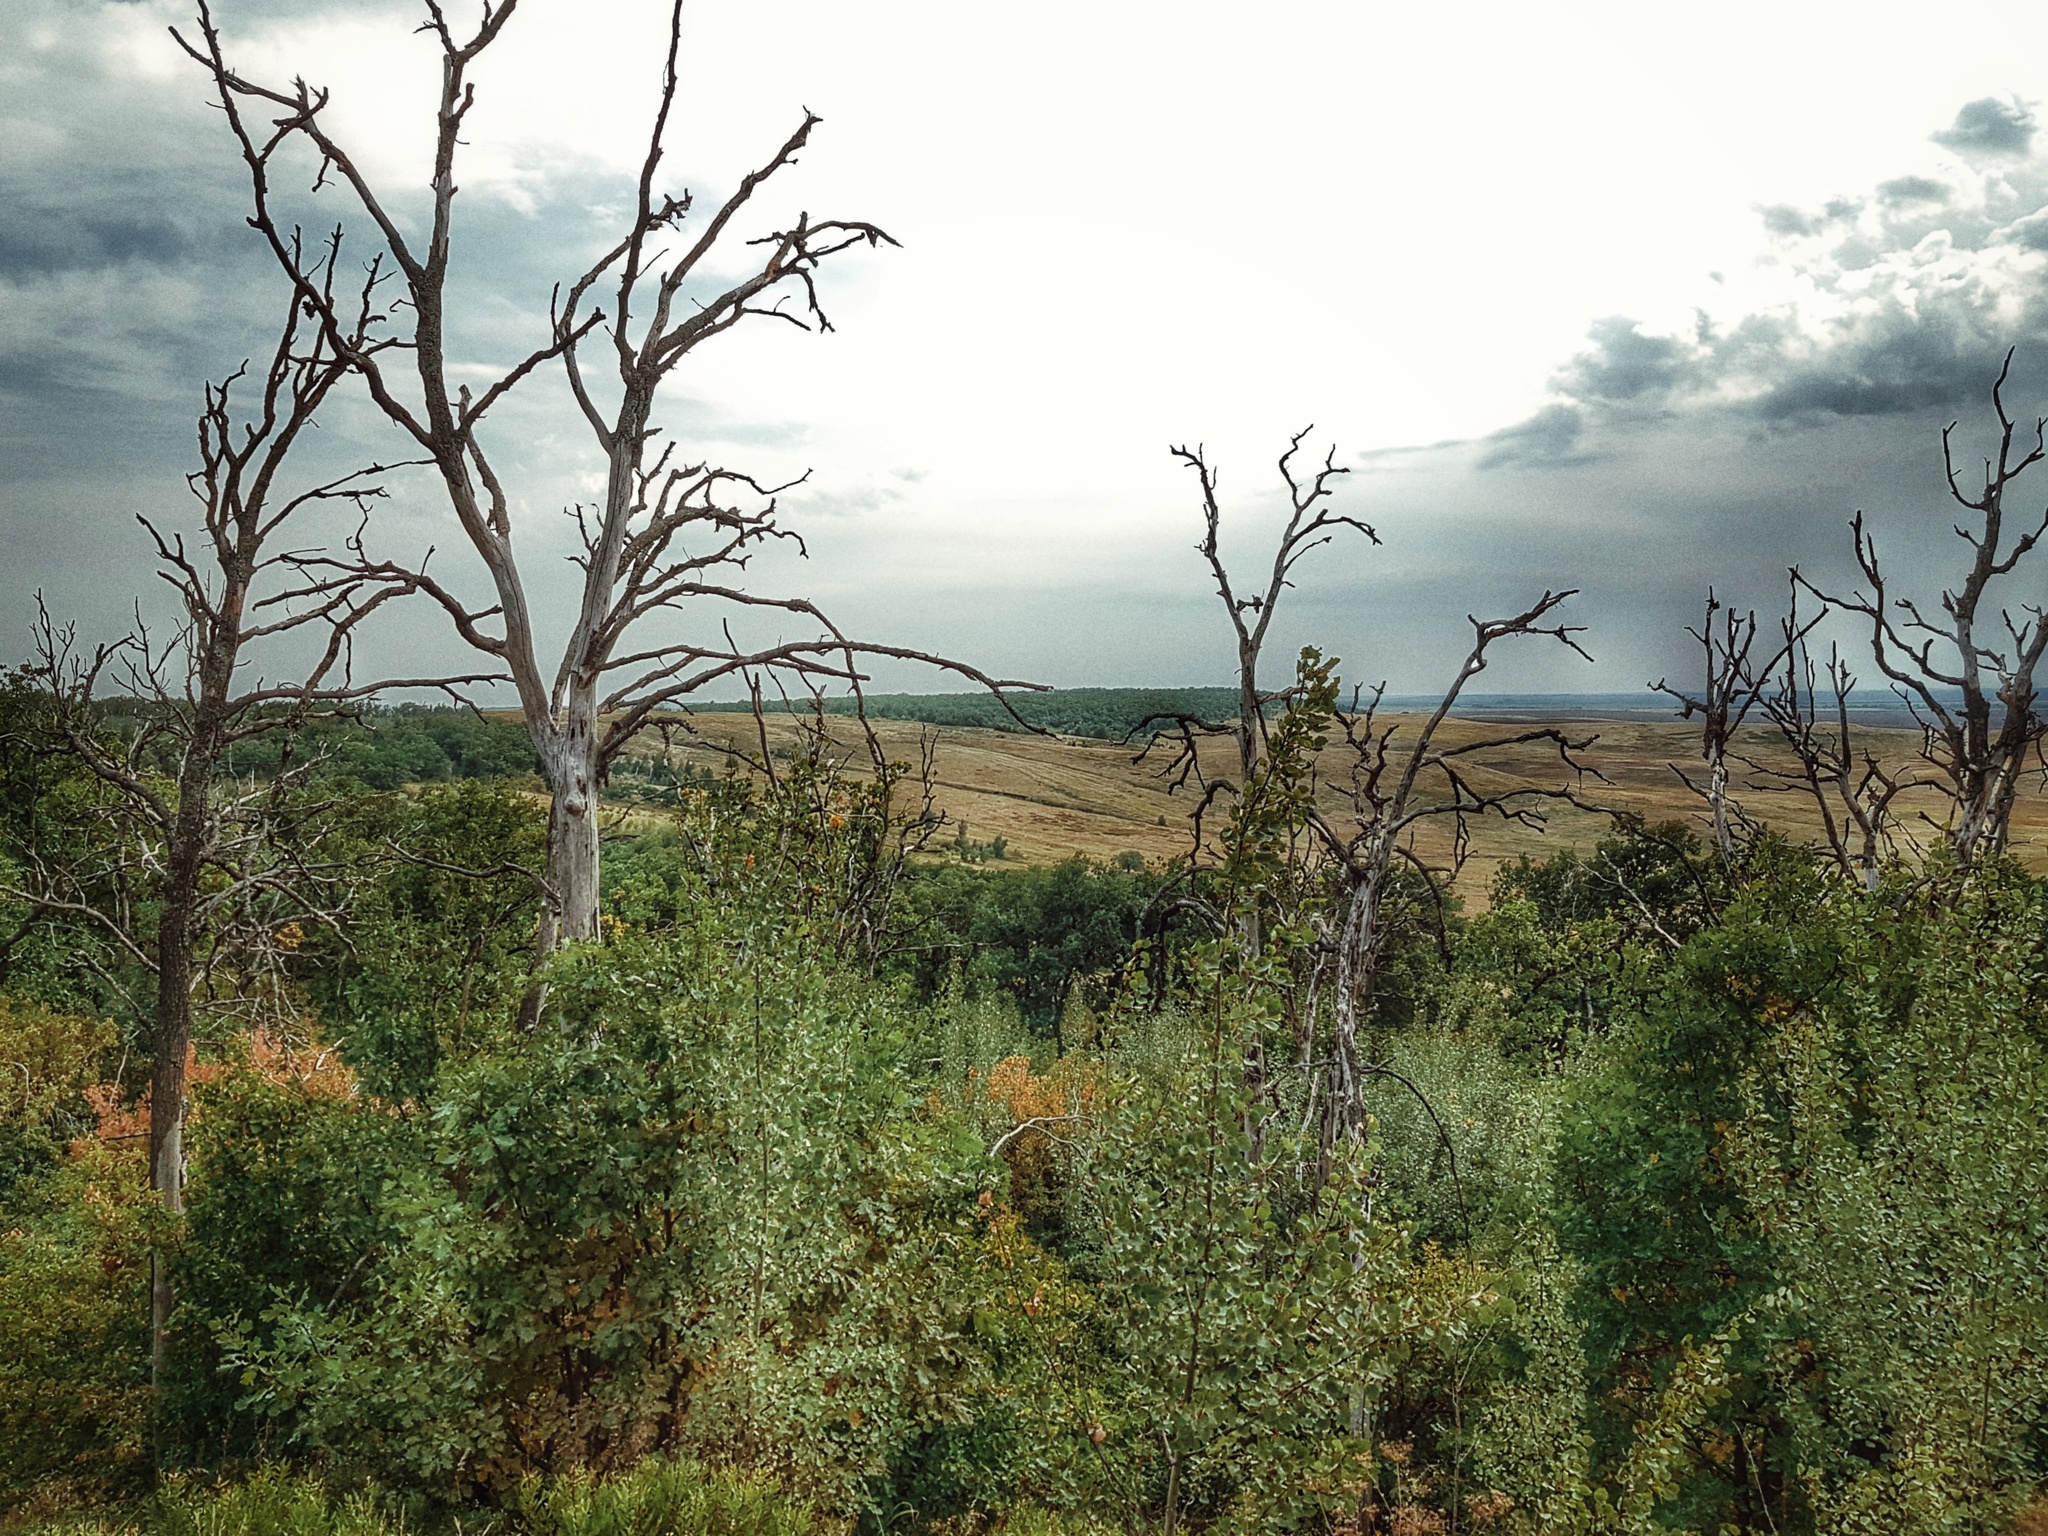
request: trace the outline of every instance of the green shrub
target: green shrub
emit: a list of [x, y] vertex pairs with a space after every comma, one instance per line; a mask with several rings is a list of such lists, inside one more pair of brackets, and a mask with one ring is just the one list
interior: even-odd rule
[[174, 1483], [146, 1505], [143, 1521], [144, 1536], [401, 1536], [405, 1520], [387, 1510], [372, 1492], [357, 1491], [337, 1496], [315, 1480], [278, 1466], [267, 1466], [240, 1483]]
[[1767, 855], [1726, 913], [1671, 957], [1645, 1011], [1591, 1051], [1574, 1085], [1561, 1144], [1557, 1221], [1580, 1273], [1600, 1468], [1622, 1469], [1659, 1423], [1673, 1430], [1659, 1480], [1667, 1520], [1843, 1535], [1937, 1536], [1997, 1528], [2048, 1473], [2048, 1274], [2040, 1260], [2048, 1217], [2048, 889], [2014, 869], [1983, 866], [1964, 883], [1940, 872], [1867, 892]]
[[[465, 1529], [507, 1536], [810, 1536], [819, 1529], [809, 1511], [758, 1477], [681, 1462], [650, 1459], [611, 1479], [581, 1475], [526, 1482], [503, 1510], [473, 1510], [443, 1518], [432, 1527], [458, 1533]], [[153, 1496], [116, 1510], [27, 1526], [24, 1536], [402, 1536], [419, 1527], [408, 1520], [402, 1506], [370, 1487], [338, 1492], [312, 1477], [272, 1463], [239, 1482], [171, 1481]]]
[[[341, 930], [316, 930], [300, 963], [327, 1037], [337, 1042], [369, 1091], [392, 1101], [428, 1095], [443, 1058], [464, 1059], [503, 1036], [529, 982], [536, 890], [529, 874], [545, 861], [544, 812], [502, 785], [460, 783], [433, 786], [412, 795], [365, 796], [347, 802], [340, 821], [341, 858], [356, 849], [378, 876], [357, 892]], [[403, 844], [411, 859], [393, 861], [388, 845]]]
[[2010, 868], [1982, 867], [1962, 890], [1935, 889], [1935, 902], [1899, 908], [1841, 896], [1846, 939], [1836, 987], [1818, 1007], [1784, 1010], [1754, 1068], [1743, 1120], [1730, 1134], [1725, 1163], [1771, 1237], [1785, 1291], [1772, 1299], [1770, 1376], [1783, 1393], [1816, 1530], [1835, 1536], [1935, 1536], [2000, 1528], [2048, 1474], [2048, 1092], [2048, 888]]
[[306, 1284], [293, 1272], [233, 1294], [225, 1270], [209, 1315], [249, 1410], [268, 1422], [275, 1443], [449, 1498], [514, 1487], [529, 1473], [608, 1472], [657, 1449], [758, 1466], [843, 1509], [909, 1434], [957, 1415], [961, 1379], [976, 1368], [959, 1341], [966, 1310], [947, 1285], [943, 1251], [960, 1237], [987, 1172], [979, 1147], [920, 1117], [897, 1015], [887, 992], [819, 965], [799, 935], [640, 937], [572, 954], [556, 969], [549, 1020], [530, 1037], [439, 1074], [430, 1108], [399, 1123], [389, 1110], [354, 1105], [330, 1113], [395, 1125], [382, 1173], [337, 1130], [270, 1111], [253, 1093], [220, 1148], [200, 1152], [206, 1193], [194, 1201], [194, 1231], [248, 1206], [285, 1211], [291, 1184], [309, 1186], [296, 1208], [327, 1214], [277, 1231], [312, 1270], [344, 1275], [362, 1257], [359, 1282]]
[[527, 1485], [516, 1500], [515, 1520], [529, 1536], [809, 1536], [818, 1529], [809, 1510], [758, 1475], [708, 1469], [694, 1462], [650, 1459], [609, 1480], [580, 1475]]
[[55, 1012], [42, 1004], [23, 1002], [0, 994], [0, 1206], [19, 1181], [54, 1165], [66, 1144], [92, 1127], [95, 1118], [82, 1092], [103, 1076], [104, 1060], [115, 1040], [110, 1022]]
[[147, 1474], [149, 1254], [154, 1208], [140, 1151], [117, 1152], [89, 1141], [47, 1173], [18, 1185], [0, 1213], [0, 1503], [32, 1509], [131, 1493]]

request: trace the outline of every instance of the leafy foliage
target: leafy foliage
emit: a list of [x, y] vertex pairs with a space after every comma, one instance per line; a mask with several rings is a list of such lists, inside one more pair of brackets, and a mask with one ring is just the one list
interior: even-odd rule
[[148, 1478], [148, 1258], [155, 1217], [137, 1150], [117, 1151], [89, 1143], [77, 1156], [11, 1190], [0, 1223], [0, 1502], [35, 1508], [133, 1493]]
[[[810, 738], [765, 776], [647, 782], [606, 863], [604, 939], [534, 969], [541, 812], [516, 782], [425, 782], [386, 792], [332, 775], [308, 838], [351, 881], [345, 909], [282, 946], [255, 1034], [231, 989], [206, 1000], [184, 1219], [168, 1223], [143, 1192], [117, 998], [124, 976], [69, 918], [19, 928], [0, 1010], [0, 1056], [19, 1081], [0, 1104], [0, 1487], [27, 1515], [118, 1501], [117, 1529], [371, 1533], [485, 1519], [511, 1532], [1264, 1530], [1961, 1535], [2014, 1519], [2048, 1473], [2044, 996], [2048, 888], [2008, 866], [1893, 871], [1870, 892], [1765, 839], [1729, 868], [1680, 828], [1624, 826], [1589, 851], [1505, 868], [1485, 912], [1463, 918], [1405, 874], [1362, 1043], [1367, 1124], [1333, 1137], [1315, 1086], [1333, 1038], [1325, 983], [1333, 890], [1303, 855], [1335, 669], [1311, 652], [1244, 793], [1210, 808], [1214, 860], [1175, 875], [1075, 861], [1045, 870], [914, 855], [934, 823]], [[113, 870], [128, 856], [19, 699], [0, 765], [12, 849], [63, 842]], [[151, 1394], [145, 1296], [152, 1255], [171, 1265], [179, 1301], [166, 1376]], [[150, 1460], [190, 1473], [140, 1500]]]
[[268, 778], [277, 772], [288, 752], [294, 761], [318, 760], [324, 778], [350, 780], [374, 791], [392, 791], [408, 785], [467, 780], [495, 781], [533, 775], [539, 766], [529, 738], [519, 720], [482, 715], [461, 706], [399, 705], [366, 709], [356, 721], [311, 721], [287, 737], [267, 734], [236, 745], [227, 766], [231, 772]]
[[948, 865], [916, 867], [906, 881], [903, 895], [905, 942], [884, 970], [907, 977], [921, 996], [936, 996], [956, 970], [968, 986], [1013, 999], [1023, 1017], [1041, 1030], [1058, 1022], [1077, 983], [1092, 993], [1096, 1007], [1109, 1000], [1147, 925], [1152, 901], [1163, 882], [1149, 873], [1074, 858], [1045, 869], [987, 870]]

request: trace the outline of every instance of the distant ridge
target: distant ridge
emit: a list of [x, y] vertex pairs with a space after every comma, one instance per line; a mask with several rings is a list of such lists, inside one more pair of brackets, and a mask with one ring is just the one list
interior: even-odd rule
[[[1231, 687], [1079, 688], [1008, 694], [1015, 716], [987, 692], [869, 694], [865, 709], [873, 718], [912, 721], [940, 726], [1017, 732], [1028, 726], [1062, 735], [1119, 742], [1137, 731], [1149, 716], [1189, 715], [1220, 721], [1236, 716], [1237, 692]], [[1678, 719], [1676, 702], [1647, 688], [1621, 693], [1467, 693], [1453, 714], [1470, 719], [1550, 721], [1566, 720], [1667, 721]], [[1880, 690], [1858, 690], [1851, 698], [1852, 719], [1864, 726], [1911, 728], [1913, 721], [1897, 697]], [[1381, 707], [1398, 712], [1433, 711], [1442, 695], [1388, 695]], [[694, 704], [699, 712], [746, 711], [750, 706], [736, 701]], [[828, 713], [853, 715], [856, 706], [849, 696], [827, 698]]]

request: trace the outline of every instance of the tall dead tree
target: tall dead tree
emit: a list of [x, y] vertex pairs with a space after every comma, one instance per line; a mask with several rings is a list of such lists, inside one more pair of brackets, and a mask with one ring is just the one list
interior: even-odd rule
[[1798, 619], [1796, 601], [1783, 622], [1784, 645], [1778, 654], [1778, 668], [1760, 699], [1761, 711], [1777, 731], [1793, 765], [1789, 768], [1753, 755], [1742, 756], [1759, 790], [1800, 792], [1813, 802], [1821, 821], [1823, 837], [1837, 873], [1875, 890], [1884, 858], [1893, 849], [1898, 820], [1896, 802], [1903, 795], [1935, 783], [1919, 776], [1902, 776], [1884, 763], [1852, 718], [1850, 700], [1857, 680], [1833, 643], [1823, 665], [1813, 656], [1808, 637], [1814, 625]]
[[[206, 390], [197, 428], [199, 467], [187, 480], [202, 512], [198, 546], [142, 517], [182, 614], [173, 634], [160, 641], [141, 623], [123, 640], [84, 650], [72, 629], [41, 616], [33, 672], [56, 704], [55, 720], [79, 762], [116, 793], [121, 816], [153, 874], [154, 931], [139, 931], [132, 917], [82, 900], [57, 870], [31, 870], [32, 884], [9, 895], [94, 925], [153, 978], [149, 1141], [152, 1184], [170, 1210], [181, 1209], [187, 1064], [196, 996], [227, 969], [246, 970], [283, 925], [323, 918], [321, 890], [335, 872], [308, 868], [294, 833], [304, 814], [291, 803], [289, 772], [264, 785], [225, 783], [222, 768], [235, 744], [336, 715], [379, 691], [483, 679], [401, 678], [359, 682], [353, 670], [354, 638], [373, 612], [419, 587], [413, 572], [360, 560], [360, 521], [383, 491], [379, 464], [304, 486], [292, 467], [320, 410], [382, 320], [377, 267], [353, 293], [338, 289], [339, 233], [310, 254], [296, 237], [285, 246], [296, 291], [269, 360], [253, 380], [247, 367]], [[304, 549], [302, 523], [322, 509], [346, 515], [358, 530], [344, 538], [351, 568], [339, 575]], [[104, 730], [97, 700], [110, 687], [130, 695], [139, 711], [137, 728], [122, 734]], [[152, 1308], [159, 1366], [172, 1299], [167, 1276], [157, 1267]], [[258, 663], [289, 667], [295, 651], [301, 659], [287, 682], [252, 675]], [[256, 394], [245, 410], [236, 397], [246, 381]], [[298, 296], [309, 289], [320, 296], [317, 309]]]
[[[1484, 754], [1538, 744], [1549, 745], [1575, 781], [1590, 770], [1575, 755], [1592, 743], [1549, 726], [1491, 733], [1447, 742], [1444, 727], [1469, 682], [1486, 669], [1497, 644], [1522, 637], [1547, 637], [1584, 656], [1575, 627], [1556, 621], [1554, 611], [1576, 592], [1546, 592], [1529, 609], [1505, 619], [1472, 620], [1474, 644], [1432, 713], [1417, 727], [1382, 716], [1384, 689], [1333, 714], [1349, 749], [1342, 812], [1325, 807], [1316, 765], [1297, 765], [1306, 842], [1288, 856], [1301, 890], [1320, 885], [1328, 894], [1321, 936], [1290, 1006], [1297, 1072], [1314, 1073], [1322, 978], [1329, 974], [1334, 1030], [1322, 1122], [1326, 1154], [1331, 1136], [1364, 1134], [1363, 1081], [1384, 1069], [1361, 1059], [1359, 1039], [1388, 943], [1410, 918], [1400, 870], [1413, 870], [1416, 885], [1435, 898], [1463, 864], [1471, 822], [1490, 813], [1527, 825], [1541, 825], [1540, 801], [1577, 800], [1572, 786], [1488, 785]], [[1261, 590], [1242, 597], [1220, 552], [1221, 511], [1216, 476], [1202, 449], [1174, 448], [1173, 455], [1196, 472], [1203, 497], [1204, 535], [1198, 546], [1232, 625], [1238, 659], [1238, 720], [1229, 724], [1187, 716], [1154, 716], [1141, 724], [1179, 741], [1179, 754], [1169, 771], [1175, 786], [1201, 779], [1200, 738], [1230, 733], [1237, 749], [1238, 784], [1207, 783], [1197, 812], [1195, 858], [1200, 858], [1202, 814], [1220, 790], [1260, 788], [1268, 711], [1276, 702], [1331, 709], [1334, 664], [1305, 651], [1300, 676], [1285, 690], [1267, 691], [1260, 686], [1259, 667], [1273, 617], [1299, 560], [1346, 528], [1380, 543], [1370, 524], [1332, 509], [1333, 481], [1341, 474], [1333, 448], [1310, 476], [1295, 469], [1309, 427], [1294, 435], [1278, 463], [1290, 506]], [[1416, 848], [1416, 834], [1426, 823], [1446, 818], [1453, 827], [1448, 864], [1433, 867]], [[1254, 1039], [1248, 1049], [1245, 1075], [1257, 1106], [1269, 1091], [1265, 1042]], [[1248, 959], [1261, 947], [1261, 924], [1254, 908], [1245, 907], [1238, 939]], [[1264, 1109], [1254, 1107], [1254, 1146]]]
[[[1335, 446], [1330, 448], [1321, 466], [1305, 478], [1298, 476], [1294, 463], [1313, 425], [1294, 434], [1277, 467], [1289, 495], [1289, 512], [1262, 588], [1240, 598], [1220, 549], [1221, 510], [1218, 498], [1218, 477], [1201, 448], [1174, 447], [1171, 454], [1197, 473], [1203, 507], [1204, 535], [1197, 547], [1207, 565], [1233, 629], [1236, 646], [1238, 710], [1235, 726], [1240, 786], [1248, 784], [1257, 765], [1266, 729], [1265, 710], [1278, 697], [1259, 688], [1259, 668], [1263, 648], [1282, 593], [1290, 586], [1293, 569], [1309, 551], [1331, 542], [1339, 530], [1352, 529], [1376, 546], [1380, 541], [1375, 530], [1362, 520], [1332, 511], [1333, 481], [1350, 471], [1335, 464]], [[1203, 729], [1218, 729], [1213, 723], [1199, 723]]]
[[1700, 691], [1690, 692], [1661, 679], [1650, 688], [1679, 702], [1681, 719], [1698, 719], [1705, 776], [1702, 782], [1675, 763], [1668, 765], [1686, 788], [1706, 803], [1712, 841], [1724, 869], [1733, 867], [1737, 859], [1736, 826], [1745, 819], [1731, 789], [1731, 763], [1741, 759], [1735, 748], [1737, 735], [1777, 674], [1778, 665], [1807, 631], [1787, 627], [1784, 647], [1761, 665], [1752, 659], [1759, 628], [1754, 609], [1741, 614], [1722, 603], [1710, 586], [1701, 627], [1686, 631], [1699, 645], [1704, 668]]
[[1924, 732], [1924, 754], [1950, 807], [1942, 831], [1961, 870], [2006, 847], [2015, 800], [2022, 781], [2040, 766], [2041, 743], [2048, 729], [2037, 704], [2037, 671], [2048, 642], [2048, 625], [2037, 603], [1994, 607], [1993, 586], [2012, 574], [2048, 531], [2048, 513], [2015, 531], [2007, 525], [2009, 491], [2047, 453], [2048, 418], [2036, 419], [2029, 445], [2003, 401], [2014, 354], [2008, 351], [1990, 394], [1999, 429], [1996, 454], [1985, 459], [1981, 492], [1964, 492], [1955, 459], [1952, 421], [1941, 433], [1945, 476], [1951, 500], [1973, 515], [1974, 526], [1952, 525], [1972, 552], [1960, 584], [1942, 589], [1939, 615], [1930, 615], [1914, 597], [1895, 594], [1880, 561], [1875, 537], [1858, 511], [1851, 524], [1856, 557], [1866, 588], [1835, 598], [1795, 572], [1795, 578], [1824, 602], [1868, 622], [1876, 666], [1906, 703]]
[[[1540, 829], [1543, 802], [1578, 802], [1575, 784], [1592, 769], [1576, 756], [1594, 742], [1545, 725], [1448, 741], [1444, 729], [1469, 682], [1488, 667], [1494, 646], [1519, 638], [1549, 638], [1590, 661], [1575, 637], [1582, 629], [1555, 620], [1553, 614], [1576, 590], [1546, 591], [1530, 608], [1508, 618], [1482, 621], [1472, 616], [1473, 645], [1438, 703], [1418, 727], [1383, 715], [1384, 686], [1336, 716], [1349, 755], [1343, 791], [1347, 815], [1318, 809], [1311, 821], [1332, 863], [1337, 895], [1325, 923], [1324, 942], [1334, 956], [1333, 1027], [1324, 1144], [1339, 1135], [1362, 1139], [1365, 1131], [1364, 1080], [1379, 1069], [1362, 1060], [1359, 1043], [1388, 944], [1406, 920], [1398, 873], [1410, 869], [1424, 897], [1432, 900], [1455, 879], [1468, 854], [1470, 825], [1487, 814]], [[1548, 747], [1573, 781], [1555, 786], [1500, 783], [1486, 755], [1533, 744]], [[1431, 821], [1449, 823], [1449, 855], [1432, 864], [1417, 847], [1416, 834]]]
[[[673, 0], [656, 108], [628, 222], [614, 243], [552, 300], [549, 332], [524, 358], [472, 390], [454, 326], [459, 299], [448, 284], [456, 233], [457, 161], [476, 94], [475, 68], [519, 11], [519, 0], [484, 5], [475, 31], [460, 36], [437, 0], [426, 0], [425, 32], [439, 48], [441, 69], [429, 211], [414, 225], [326, 124], [329, 94], [298, 79], [282, 89], [250, 81], [227, 64], [220, 36], [202, 0], [197, 43], [178, 40], [208, 72], [251, 179], [252, 222], [282, 259], [289, 240], [272, 191], [272, 174], [289, 145], [310, 145], [323, 182], [337, 179], [375, 226], [402, 294], [409, 335], [352, 344], [326, 298], [301, 283], [301, 295], [384, 415], [428, 462], [491, 583], [496, 603], [479, 611], [419, 572], [420, 587], [443, 606], [460, 638], [509, 672], [551, 796], [542, 950], [598, 936], [598, 798], [611, 765], [654, 712], [721, 680], [772, 668], [859, 688], [861, 657], [891, 657], [939, 665], [992, 688], [1015, 686], [927, 652], [849, 639], [808, 599], [755, 594], [742, 584], [750, 556], [777, 540], [803, 545], [778, 519], [777, 486], [681, 453], [654, 422], [659, 391], [699, 345], [754, 317], [829, 331], [815, 280], [823, 265], [848, 250], [896, 243], [872, 223], [809, 218], [755, 237], [747, 275], [721, 287], [705, 274], [733, 253], [729, 234], [759, 188], [795, 161], [820, 119], [812, 115], [691, 234], [692, 196], [659, 189], [665, 135], [679, 83], [682, 0]], [[485, 437], [491, 411], [538, 368], [560, 365], [604, 472], [602, 502], [575, 512], [583, 546], [577, 618], [551, 666], [546, 660], [515, 543], [513, 500]], [[731, 622], [751, 615], [805, 626], [797, 639], [737, 640]], [[648, 622], [665, 614], [698, 620], [694, 639], [651, 635]]]

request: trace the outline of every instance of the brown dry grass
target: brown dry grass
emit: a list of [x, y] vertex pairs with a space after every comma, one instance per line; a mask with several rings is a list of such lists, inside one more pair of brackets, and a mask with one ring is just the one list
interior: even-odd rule
[[[1161, 771], [1167, 754], [1135, 763], [1133, 748], [1099, 741], [938, 727], [885, 719], [874, 726], [891, 759], [915, 763], [922, 735], [933, 738], [936, 801], [974, 843], [1004, 839], [1007, 858], [1042, 865], [1078, 855], [1102, 860], [1134, 852], [1157, 864], [1186, 852], [1195, 793], [1172, 793]], [[1652, 821], [1698, 820], [1699, 805], [1668, 766], [1697, 764], [1698, 733], [1681, 722], [1596, 721], [1568, 726], [1575, 733], [1599, 736], [1583, 757], [1607, 782], [1588, 777], [1576, 786], [1584, 799]], [[1543, 831], [1490, 819], [1475, 829], [1471, 856], [1459, 885], [1468, 902], [1481, 902], [1499, 864], [1516, 858], [1590, 847], [1612, 824], [1607, 816], [1561, 804], [1543, 805], [1549, 823]], [[733, 750], [759, 752], [754, 722], [746, 715], [697, 715], [692, 736], [675, 735], [677, 761], [724, 772]], [[1557, 786], [1569, 780], [1550, 748], [1540, 742], [1484, 754], [1466, 767], [1480, 787]], [[1819, 838], [1819, 817], [1803, 795], [1750, 792], [1742, 798], [1751, 815], [1798, 839]], [[2048, 869], [2048, 796], [2031, 793], [2015, 815], [2014, 847], [2031, 867]], [[1869, 732], [1889, 760], [1904, 764], [1918, 749], [1917, 732]], [[1518, 727], [1454, 720], [1445, 726], [1444, 744], [1457, 744]], [[1228, 774], [1235, 749], [1220, 737], [1204, 745], [1204, 769]], [[767, 726], [771, 746], [785, 750], [796, 742], [796, 722], [772, 718]], [[1320, 767], [1332, 785], [1343, 782], [1346, 766], [1343, 748], [1330, 748]], [[1440, 857], [1447, 833], [1435, 824], [1423, 833], [1422, 852]], [[1742, 745], [1767, 760], [1773, 756], [1771, 739], [1759, 731]], [[835, 737], [850, 745], [857, 739], [851, 721], [834, 720]], [[661, 745], [650, 734], [635, 745], [640, 755], [659, 756]], [[1324, 799], [1333, 814], [1343, 811], [1342, 797], [1332, 787]], [[1409, 732], [1419, 721], [1392, 717]], [[1935, 813], [1938, 804], [1928, 796], [1921, 807]]]

